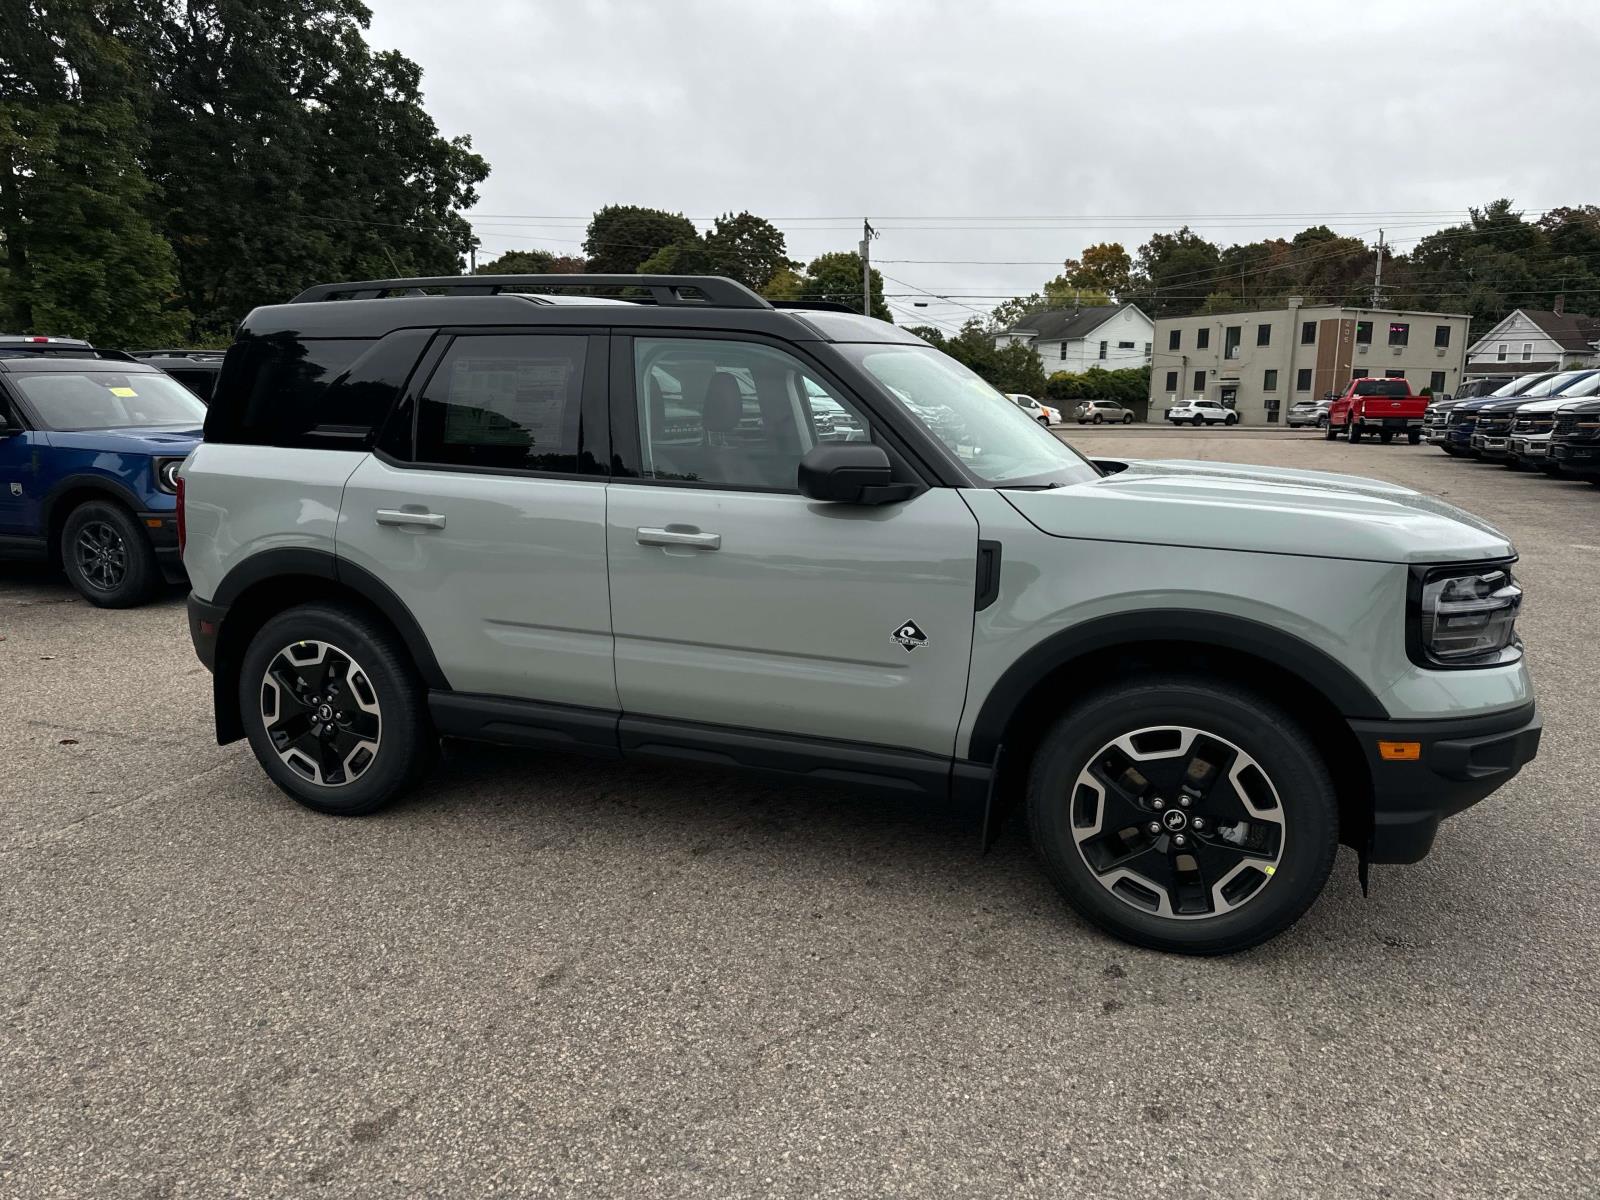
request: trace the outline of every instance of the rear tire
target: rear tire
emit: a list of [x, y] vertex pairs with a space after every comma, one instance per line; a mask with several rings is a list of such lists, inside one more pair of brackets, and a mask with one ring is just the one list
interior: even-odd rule
[[1410, 445], [1419, 445], [1421, 442], [1421, 432], [1418, 430], [1407, 430], [1407, 440]]
[[1338, 842], [1338, 807], [1332, 780], [1310, 740], [1291, 715], [1246, 689], [1175, 674], [1115, 684], [1090, 694], [1070, 707], [1046, 734], [1029, 771], [1027, 810], [1033, 842], [1048, 875], [1074, 910], [1115, 937], [1153, 948], [1187, 954], [1223, 954], [1260, 944], [1292, 925], [1318, 897], [1332, 868]]
[[1103, 424], [1103, 416], [1097, 412], [1092, 419], [1093, 424]]
[[1193, 426], [1200, 427], [1203, 423], [1203, 416], [1196, 414], [1193, 419]]
[[162, 578], [152, 545], [131, 514], [117, 502], [95, 500], [82, 503], [68, 515], [62, 531], [60, 549], [63, 568], [74, 588], [90, 603], [103, 608], [129, 608], [145, 603], [154, 593]]
[[248, 741], [262, 767], [279, 788], [304, 806], [329, 815], [356, 816], [370, 814], [394, 802], [428, 770], [437, 752], [437, 740], [427, 715], [425, 688], [403, 648], [388, 630], [360, 610], [336, 604], [313, 603], [289, 609], [268, 620], [251, 640], [241, 663], [238, 700]]

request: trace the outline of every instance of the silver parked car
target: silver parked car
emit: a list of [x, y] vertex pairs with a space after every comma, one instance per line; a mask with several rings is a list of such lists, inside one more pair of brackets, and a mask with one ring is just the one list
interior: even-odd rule
[[[511, 292], [564, 286], [560, 277], [483, 276], [323, 285], [245, 318], [178, 490], [193, 642], [212, 679], [218, 741], [246, 740], [265, 774], [298, 803], [325, 814], [371, 814], [425, 781], [444, 737], [529, 747], [531, 769], [560, 775], [568, 752], [713, 763], [975, 806], [989, 841], [1011, 809], [1022, 810], [1045, 871], [1076, 911], [1125, 940], [1200, 955], [1254, 946], [1289, 926], [1317, 899], [1343, 841], [1367, 864], [1424, 857], [1442, 820], [1490, 794], [1535, 754], [1541, 727], [1516, 625], [1521, 598], [1511, 543], [1485, 522], [1402, 486], [1341, 475], [1205, 462], [1095, 464], [951, 358], [896, 326], [846, 312], [781, 310], [729, 279], [592, 275], [586, 284], [648, 290], [654, 305], [543, 305]], [[828, 440], [817, 418], [836, 407], [850, 416], [850, 440]]]
[[1076, 419], [1079, 424], [1091, 423], [1096, 424], [1109, 423], [1132, 424], [1135, 418], [1133, 412], [1117, 402], [1108, 400], [1090, 400], [1079, 403], [1076, 410]]
[[1309, 427], [1326, 428], [1328, 421], [1328, 416], [1332, 401], [1328, 399], [1298, 401], [1290, 407], [1285, 418], [1286, 425], [1292, 428]]

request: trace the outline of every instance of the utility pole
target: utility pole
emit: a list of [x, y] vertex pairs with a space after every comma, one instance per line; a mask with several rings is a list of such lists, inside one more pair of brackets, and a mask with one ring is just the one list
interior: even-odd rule
[[1380, 228], [1377, 250], [1377, 258], [1375, 268], [1375, 277], [1371, 297], [1371, 307], [1375, 309], [1381, 306], [1381, 283], [1384, 247], [1384, 231]]
[[860, 254], [863, 270], [862, 281], [863, 315], [871, 316], [871, 275], [869, 251], [870, 240], [878, 236], [868, 220], [863, 218], [863, 235], [860, 245]]
[[476, 275], [476, 245], [469, 246], [469, 274]]

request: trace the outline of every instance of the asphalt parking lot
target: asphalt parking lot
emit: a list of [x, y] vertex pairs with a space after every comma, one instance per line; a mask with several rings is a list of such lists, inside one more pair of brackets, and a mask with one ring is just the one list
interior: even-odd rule
[[1348, 853], [1305, 921], [1263, 949], [1219, 961], [1166, 957], [1110, 942], [1070, 914], [1035, 867], [1017, 827], [982, 858], [968, 817], [680, 768], [611, 765], [489, 750], [450, 757], [423, 793], [380, 817], [338, 822], [299, 809], [270, 785], [242, 745], [218, 748], [210, 734], [209, 679], [190, 650], [180, 592], [135, 612], [95, 611], [46, 570], [0, 564], [0, 1015], [0, 1194], [7, 1197], [344, 1196], [1590, 1196], [1599, 1193], [1600, 915], [1595, 597], [1600, 594], [1600, 489], [1451, 460], [1429, 447], [1328, 444], [1315, 434], [1067, 427], [1066, 436], [1094, 455], [1225, 459], [1366, 473], [1438, 494], [1500, 525], [1518, 544], [1528, 601], [1521, 624], [1548, 723], [1541, 757], [1508, 787], [1447, 825], [1424, 864], [1377, 869], [1364, 900]]

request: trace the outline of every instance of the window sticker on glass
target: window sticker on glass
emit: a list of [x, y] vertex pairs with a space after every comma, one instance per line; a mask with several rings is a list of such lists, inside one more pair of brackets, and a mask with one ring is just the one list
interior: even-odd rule
[[541, 361], [524, 358], [462, 357], [453, 362], [449, 390], [451, 402], [446, 415], [444, 441], [455, 444], [537, 446], [559, 442], [563, 409], [575, 364], [566, 357]]
[[109, 389], [112, 394], [119, 397], [128, 398], [136, 398], [138, 394], [133, 388], [125, 386], [114, 386]]

